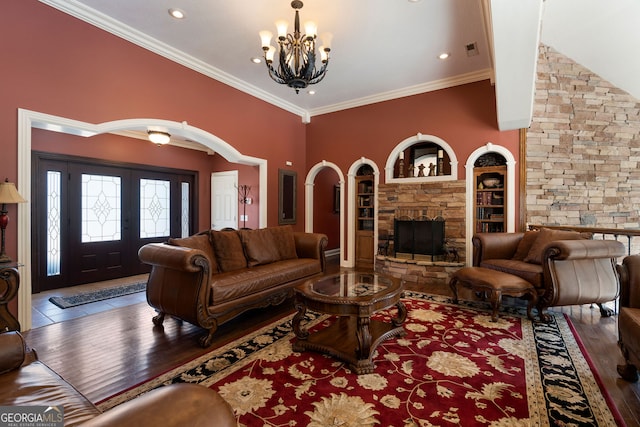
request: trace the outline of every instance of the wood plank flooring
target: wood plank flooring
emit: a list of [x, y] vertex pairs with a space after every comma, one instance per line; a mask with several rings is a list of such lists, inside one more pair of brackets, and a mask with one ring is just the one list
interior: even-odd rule
[[[162, 328], [154, 327], [151, 321], [154, 312], [147, 304], [142, 302], [44, 326], [25, 332], [27, 344], [36, 350], [39, 358], [88, 397], [92, 402], [98, 403], [112, 395], [169, 370], [208, 351], [199, 347], [196, 340], [204, 331], [185, 322], [167, 318]], [[623, 359], [617, 345], [617, 316], [602, 319], [597, 308], [586, 305], [568, 307], [553, 310], [565, 313], [571, 320], [610, 395], [628, 426], [640, 426], [640, 383], [629, 383], [619, 378], [616, 372], [616, 365], [622, 363]], [[293, 310], [293, 304], [289, 302], [280, 306], [261, 310], [253, 310], [221, 326], [217, 332], [212, 348], [222, 345]], [[409, 285], [409, 289], [451, 296], [449, 287], [438, 287]], [[338, 267], [334, 264], [329, 271], [335, 271]]]

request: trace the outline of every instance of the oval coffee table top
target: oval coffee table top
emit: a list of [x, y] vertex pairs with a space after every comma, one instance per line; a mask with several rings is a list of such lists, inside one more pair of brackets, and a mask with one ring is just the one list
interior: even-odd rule
[[346, 303], [369, 302], [396, 293], [401, 287], [401, 280], [392, 277], [371, 272], [366, 272], [354, 270], [344, 271], [317, 279], [313, 279], [306, 282], [299, 286], [297, 290], [308, 298], [316, 300], [329, 300], [335, 303], [339, 301]]

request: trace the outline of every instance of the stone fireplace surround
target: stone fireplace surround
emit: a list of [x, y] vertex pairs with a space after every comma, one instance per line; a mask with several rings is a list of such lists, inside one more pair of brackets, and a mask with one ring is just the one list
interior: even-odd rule
[[396, 277], [400, 277], [409, 283], [445, 286], [448, 282], [450, 274], [465, 265], [467, 257], [465, 231], [466, 191], [464, 180], [421, 183], [378, 184], [378, 236], [393, 234], [395, 214], [416, 218], [423, 216], [431, 218], [441, 215], [445, 220], [445, 237], [447, 244], [457, 249], [459, 256], [459, 262], [442, 259], [431, 261], [431, 257], [416, 256], [415, 259], [398, 258], [394, 257], [394, 248], [390, 246], [387, 256], [377, 255], [375, 262], [375, 270]]

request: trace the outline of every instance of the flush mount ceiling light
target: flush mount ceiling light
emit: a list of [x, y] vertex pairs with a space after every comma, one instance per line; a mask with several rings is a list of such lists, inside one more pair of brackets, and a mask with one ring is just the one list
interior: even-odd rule
[[287, 34], [288, 23], [284, 21], [276, 22], [278, 34], [277, 43], [279, 47], [277, 69], [272, 65], [277, 49], [271, 45], [272, 32], [262, 30], [259, 34], [261, 39], [264, 56], [270, 77], [278, 83], [283, 84], [295, 89], [296, 93], [310, 85], [318, 83], [325, 77], [329, 58], [331, 34], [323, 34], [322, 38], [323, 46], [318, 47], [322, 64], [320, 69], [316, 69], [316, 53], [315, 48], [317, 32], [317, 25], [312, 22], [305, 22], [305, 34], [301, 34], [300, 27], [299, 9], [303, 8], [303, 2], [298, 0], [291, 1], [291, 6], [295, 11], [294, 30], [293, 34]]
[[186, 16], [185, 12], [180, 9], [174, 8], [172, 8], [168, 10], [168, 12], [173, 18], [178, 19], [184, 19]]
[[442, 60], [449, 58], [450, 54], [448, 52], [444, 52], [442, 53], [437, 57]]
[[170, 141], [171, 136], [169, 133], [161, 131], [149, 130], [148, 133], [148, 137], [150, 141], [158, 145], [164, 145], [169, 143]]

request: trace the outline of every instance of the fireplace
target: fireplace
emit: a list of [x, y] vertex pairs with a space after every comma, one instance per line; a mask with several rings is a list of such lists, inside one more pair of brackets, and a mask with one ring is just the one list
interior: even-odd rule
[[394, 246], [395, 256], [397, 257], [399, 253], [404, 254], [410, 254], [412, 260], [417, 255], [430, 255], [433, 262], [435, 256], [444, 254], [443, 250], [445, 235], [445, 221], [438, 219], [418, 219], [394, 219]]

